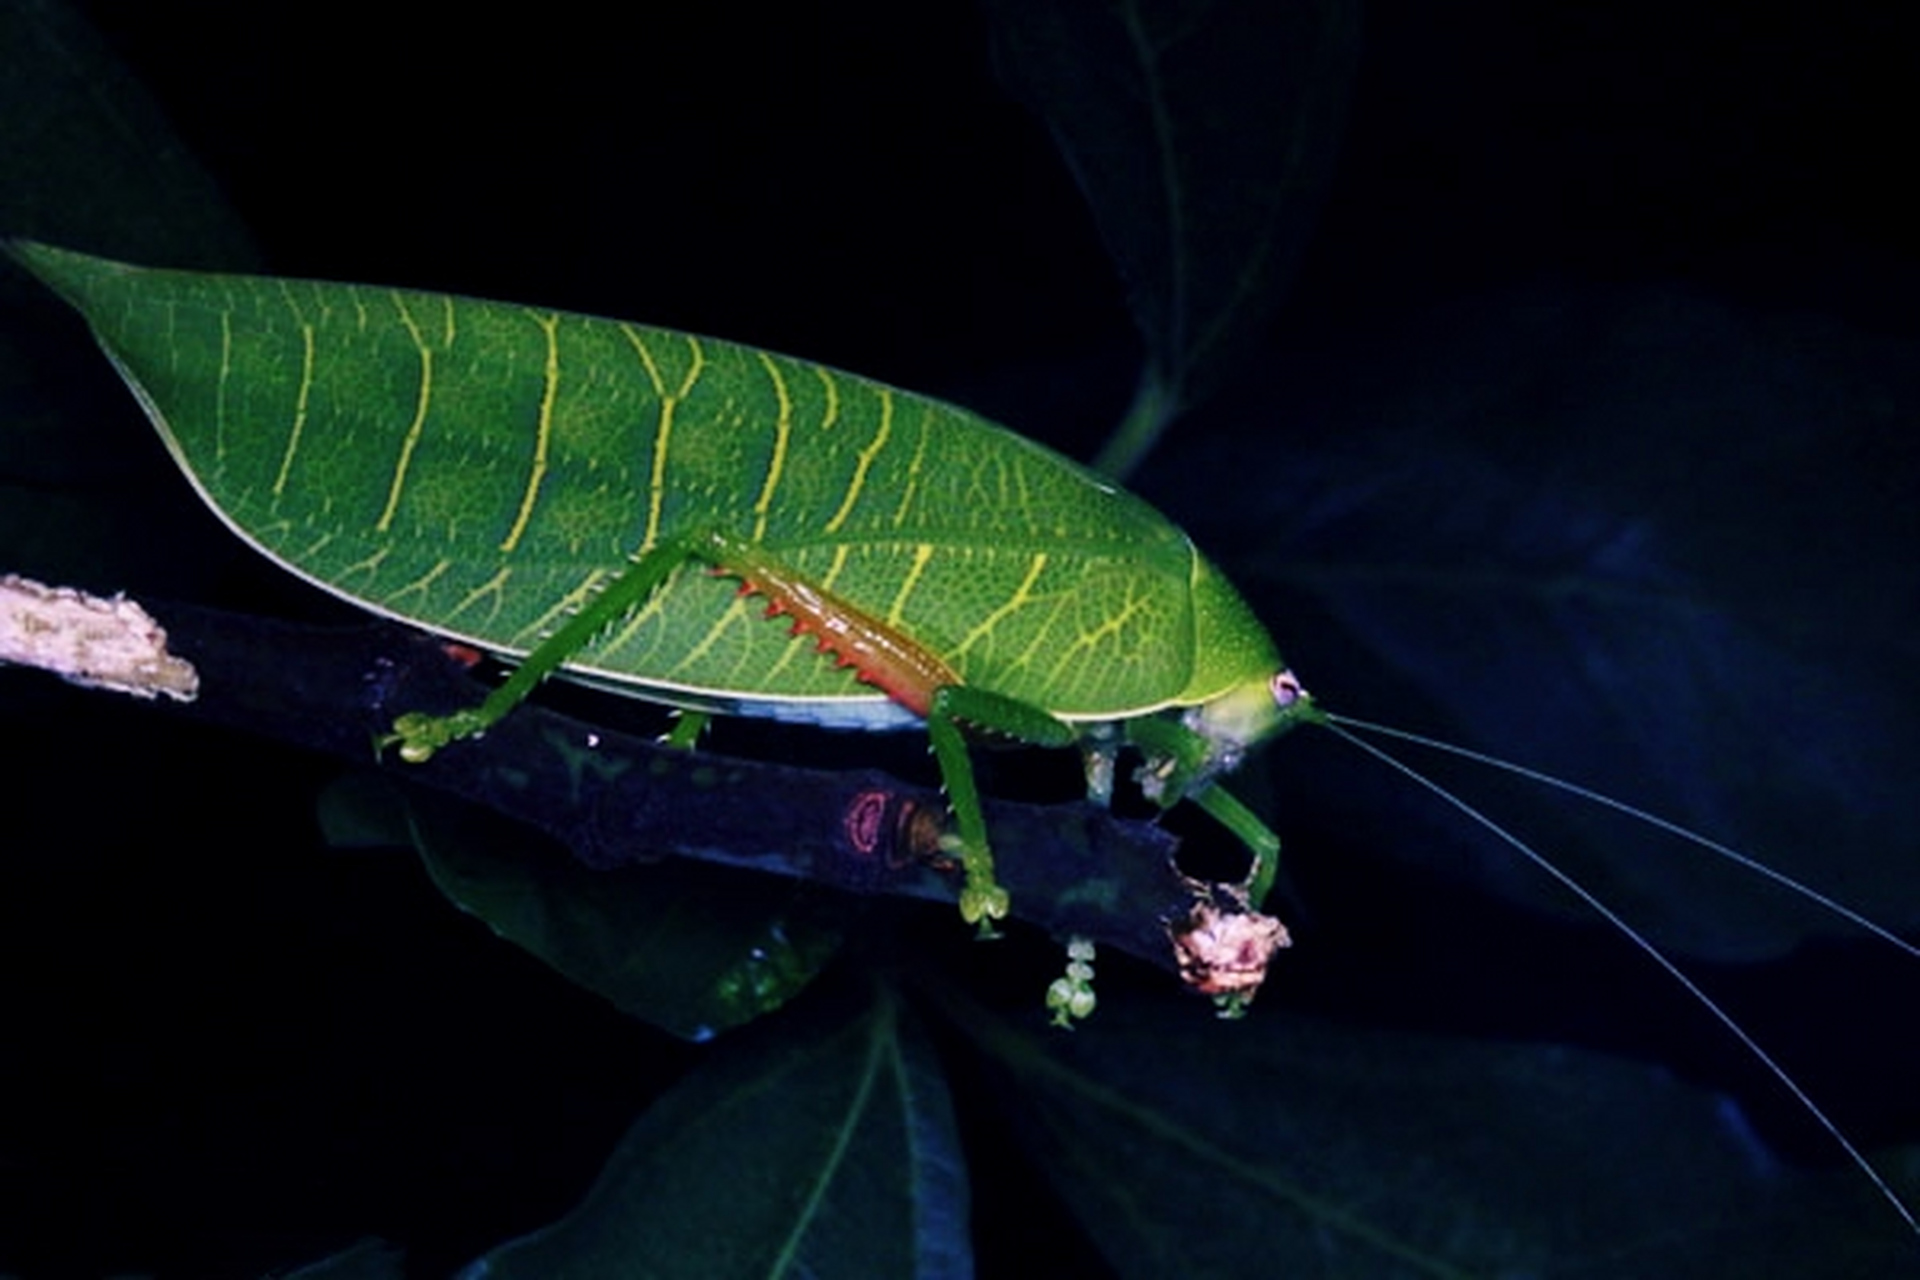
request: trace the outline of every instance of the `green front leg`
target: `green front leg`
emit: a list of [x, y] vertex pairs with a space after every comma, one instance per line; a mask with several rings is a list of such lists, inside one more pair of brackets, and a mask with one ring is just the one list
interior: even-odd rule
[[1193, 801], [1240, 839], [1254, 858], [1248, 879], [1249, 899], [1258, 908], [1277, 878], [1280, 847], [1279, 838], [1252, 810], [1212, 780], [1208, 771], [1209, 753], [1207, 741], [1172, 718], [1145, 717], [1127, 723], [1126, 740], [1141, 750], [1148, 760], [1140, 780], [1147, 795], [1165, 809], [1184, 799]]
[[1279, 867], [1280, 839], [1252, 810], [1218, 784], [1211, 784], [1188, 797], [1240, 839], [1253, 856], [1253, 865], [1248, 878], [1247, 891], [1250, 904], [1257, 909], [1263, 904], [1277, 877]]

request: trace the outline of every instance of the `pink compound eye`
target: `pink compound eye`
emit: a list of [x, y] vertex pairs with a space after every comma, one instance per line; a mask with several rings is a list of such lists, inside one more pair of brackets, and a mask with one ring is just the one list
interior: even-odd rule
[[1281, 670], [1270, 679], [1270, 690], [1276, 706], [1283, 708], [1288, 707], [1306, 695], [1303, 685], [1289, 670]]

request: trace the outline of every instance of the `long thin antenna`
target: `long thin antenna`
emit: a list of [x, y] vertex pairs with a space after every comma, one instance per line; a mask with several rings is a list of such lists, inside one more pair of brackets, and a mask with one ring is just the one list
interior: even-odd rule
[[[1642, 814], [1633, 807], [1570, 783], [1461, 748], [1402, 731], [1347, 718], [1328, 715], [1325, 728], [1430, 792], [1514, 849], [1572, 893], [1595, 914], [1618, 930], [1710, 1013], [1800, 1103], [1867, 1178], [1916, 1236], [1920, 1236], [1920, 1221], [1864, 1155], [1795, 1080], [1719, 1003], [1651, 942], [1583, 884], [1477, 808], [1381, 748], [1361, 738], [1349, 728], [1385, 734], [1452, 753], [1534, 779], [1607, 806], [1647, 818], [1657, 826], [1732, 857], [1738, 863], [1764, 870], [1758, 863], [1665, 821]], [[1858, 915], [1808, 891], [1812, 897], [1834, 908], [1847, 918], [1859, 921]], [[1869, 925], [1877, 935], [1892, 937], [1883, 930]], [[1769, 872], [1792, 885], [1792, 878]]]
[[[1681, 840], [1701, 848], [1781, 886], [1915, 958], [1920, 958], [1920, 947], [1833, 898], [1799, 880], [1729, 846], [1647, 810], [1563, 778], [1452, 743], [1394, 727], [1350, 717], [1325, 713], [1330, 725], [1375, 734], [1461, 758], [1579, 798], [1593, 804], [1627, 815]], [[1354, 742], [1350, 733], [1340, 735]]]

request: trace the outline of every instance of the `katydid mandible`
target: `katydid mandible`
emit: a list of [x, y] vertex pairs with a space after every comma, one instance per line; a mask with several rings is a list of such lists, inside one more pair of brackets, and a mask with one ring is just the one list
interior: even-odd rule
[[411, 761], [489, 727], [553, 672], [691, 710], [875, 730], [925, 724], [954, 817], [962, 917], [985, 928], [1006, 914], [962, 726], [1044, 746], [1128, 742], [1144, 752], [1150, 791], [1163, 806], [1191, 797], [1223, 819], [1253, 849], [1255, 901], [1271, 881], [1278, 840], [1213, 782], [1255, 744], [1317, 713], [1245, 602], [1182, 532], [1149, 506], [1066, 458], [960, 408], [867, 379], [727, 342], [551, 310], [384, 288], [146, 269], [21, 242], [14, 255], [82, 312], [203, 498], [238, 535], [290, 571], [365, 608], [520, 663], [484, 705], [448, 716], [402, 715], [389, 740]]

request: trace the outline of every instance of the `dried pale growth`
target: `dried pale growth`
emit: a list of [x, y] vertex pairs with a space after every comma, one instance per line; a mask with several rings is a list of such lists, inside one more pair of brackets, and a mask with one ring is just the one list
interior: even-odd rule
[[191, 701], [198, 695], [198, 674], [190, 664], [168, 652], [166, 632], [139, 605], [119, 594], [107, 599], [62, 587], [51, 587], [14, 575], [0, 576], [0, 662], [42, 668], [78, 685], [127, 693], [147, 699], [163, 695], [179, 701]]
[[1291, 943], [1285, 927], [1277, 918], [1261, 914], [1242, 901], [1228, 900], [1223, 908], [1214, 892], [1198, 899], [1184, 918], [1168, 922], [1167, 930], [1180, 976], [1190, 989], [1206, 995], [1229, 998], [1237, 1007], [1245, 1007], [1263, 982], [1273, 953]]

